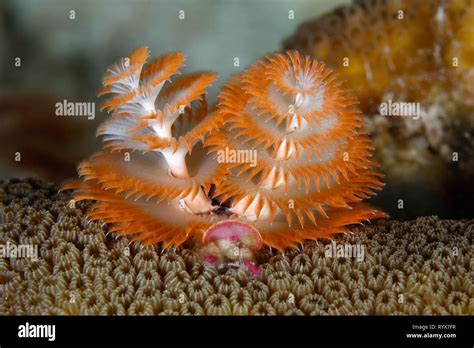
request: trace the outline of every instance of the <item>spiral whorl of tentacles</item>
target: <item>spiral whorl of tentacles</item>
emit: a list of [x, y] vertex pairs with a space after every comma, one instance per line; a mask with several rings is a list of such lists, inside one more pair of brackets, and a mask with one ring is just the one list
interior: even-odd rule
[[[224, 165], [228, 170], [228, 175], [216, 183], [216, 193], [223, 200], [233, 197], [231, 212], [251, 222], [259, 231], [265, 244], [278, 249], [297, 246], [304, 240], [328, 237], [332, 234], [346, 231], [345, 226], [385, 215], [359, 201], [374, 194], [382, 185], [370, 159], [373, 149], [361, 128], [363, 124], [360, 112], [356, 106], [357, 100], [343, 87], [335, 75], [321, 63], [292, 51], [263, 59], [225, 86], [220, 96], [220, 109], [226, 125], [225, 130], [211, 135], [206, 142], [218, 156], [227, 157]], [[249, 163], [237, 160], [251, 157], [252, 150], [257, 155], [256, 161]]]
[[[147, 244], [163, 242], [165, 246], [179, 245], [197, 231], [210, 227], [210, 217], [203, 214], [212, 210], [211, 202], [202, 189], [213, 177], [222, 175], [222, 169], [197, 143], [216, 126], [217, 113], [208, 113], [205, 95], [206, 88], [217, 78], [215, 74], [207, 72], [182, 75], [169, 83], [171, 76], [178, 73], [186, 57], [181, 53], [165, 54], [144, 67], [149, 54], [147, 48], [140, 48], [109, 68], [103, 82], [104, 87], [99, 94], [113, 94], [101, 107], [113, 115], [99, 127], [98, 134], [103, 136], [104, 148], [79, 166], [79, 174], [85, 179], [85, 183], [72, 183], [65, 188], [76, 188], [76, 200], [87, 199], [98, 200], [90, 219], [101, 219], [110, 223], [119, 223], [111, 229], [122, 235], [132, 235], [132, 240], [140, 240]], [[191, 161], [185, 162], [186, 155], [194, 149]]]
[[[203, 245], [202, 256], [210, 263], [237, 262], [256, 272], [251, 255], [264, 244], [279, 249], [297, 246], [306, 239], [326, 238], [333, 234], [347, 231], [345, 226], [385, 215], [359, 202], [373, 194], [383, 186], [370, 160], [373, 150], [361, 128], [363, 124], [356, 100], [324, 65], [294, 52], [263, 59], [227, 84], [221, 93], [217, 108], [209, 112], [204, 98], [205, 90], [216, 79], [213, 73], [196, 73], [182, 76], [165, 85], [183, 64], [184, 55], [179, 53], [164, 55], [143, 68], [148, 55], [147, 48], [141, 48], [109, 69], [100, 94], [113, 94], [102, 106], [113, 114], [99, 129], [98, 134], [104, 136], [104, 148], [79, 166], [79, 172], [85, 182], [69, 184], [65, 188], [76, 188], [76, 200], [91, 199], [98, 201], [89, 218], [116, 224], [111, 230], [148, 244], [163, 242], [165, 247], [179, 245], [191, 237]], [[209, 193], [227, 208], [223, 214], [216, 200], [212, 201]]]

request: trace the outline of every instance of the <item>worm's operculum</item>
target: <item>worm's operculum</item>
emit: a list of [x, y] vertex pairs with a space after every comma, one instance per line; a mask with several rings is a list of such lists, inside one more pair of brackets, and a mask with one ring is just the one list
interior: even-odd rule
[[207, 263], [219, 266], [231, 266], [246, 267], [249, 271], [255, 275], [259, 275], [261, 271], [254, 265], [254, 253], [260, 249], [263, 245], [262, 238], [260, 234], [256, 228], [246, 223], [236, 220], [227, 220], [216, 223], [212, 226], [204, 233], [202, 241], [203, 247], [200, 254]]

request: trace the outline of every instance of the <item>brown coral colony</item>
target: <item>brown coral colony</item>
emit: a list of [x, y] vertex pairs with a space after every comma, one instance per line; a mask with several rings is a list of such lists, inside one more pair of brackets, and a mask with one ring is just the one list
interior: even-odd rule
[[[98, 222], [87, 223], [86, 214], [93, 202], [79, 202], [75, 208], [69, 207], [70, 193], [57, 194], [57, 187], [37, 180], [0, 182], [0, 202], [5, 212], [4, 225], [0, 227], [1, 244], [19, 245], [29, 236], [31, 228], [44, 232], [43, 238], [30, 242], [38, 247], [38, 264], [34, 265], [30, 259], [0, 259], [0, 315], [212, 315], [226, 314], [241, 315], [380, 315], [384, 314], [425, 315], [465, 315], [473, 312], [470, 266], [472, 255], [470, 240], [474, 225], [471, 221], [444, 221], [434, 218], [421, 218], [412, 222], [393, 222], [382, 220], [370, 226], [354, 228], [355, 234], [341, 236], [340, 243], [360, 243], [368, 246], [365, 260], [329, 258], [324, 254], [327, 241], [306, 243], [303, 251], [294, 252], [290, 250], [274, 255], [262, 253], [262, 275], [258, 279], [241, 269], [230, 269], [221, 275], [216, 268], [205, 265], [187, 248], [164, 251], [159, 245], [145, 246], [106, 234], [107, 228]], [[407, 301], [400, 303], [397, 298], [402, 293]], [[416, 248], [409, 248], [413, 240], [417, 241]], [[457, 257], [451, 253], [455, 246], [458, 250]], [[75, 237], [70, 239], [72, 230], [76, 231]]]

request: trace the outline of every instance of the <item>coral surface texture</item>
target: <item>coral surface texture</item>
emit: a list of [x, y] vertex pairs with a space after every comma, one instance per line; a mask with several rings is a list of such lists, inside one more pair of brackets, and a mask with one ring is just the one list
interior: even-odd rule
[[[300, 248], [280, 253], [266, 249], [258, 254], [262, 274], [258, 277], [243, 269], [217, 268], [204, 265], [191, 246], [184, 243], [179, 249], [162, 250], [158, 245], [146, 246], [112, 235], [100, 221], [89, 222], [85, 217], [92, 204], [87, 200], [72, 206], [70, 193], [58, 193], [58, 186], [40, 181], [12, 179], [0, 182], [0, 244], [5, 246], [3, 250], [19, 252], [22, 245], [34, 246], [37, 258], [10, 254], [0, 259], [0, 314], [7, 315], [373, 315], [474, 315], [473, 288], [471, 281], [473, 220], [440, 220], [433, 216], [406, 222], [381, 220], [369, 226], [352, 228], [352, 233], [338, 236], [332, 241], [309, 242]], [[357, 257], [339, 257], [339, 246], [359, 246]]]

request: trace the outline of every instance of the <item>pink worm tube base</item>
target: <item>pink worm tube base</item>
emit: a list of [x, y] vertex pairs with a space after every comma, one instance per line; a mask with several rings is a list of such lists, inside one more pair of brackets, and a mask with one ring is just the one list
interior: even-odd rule
[[203, 244], [205, 245], [213, 241], [225, 239], [235, 243], [239, 241], [243, 243], [247, 247], [255, 251], [260, 249], [263, 245], [260, 233], [253, 227], [247, 224], [233, 220], [219, 222], [206, 232], [203, 238]]

